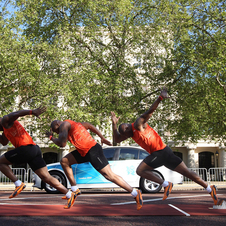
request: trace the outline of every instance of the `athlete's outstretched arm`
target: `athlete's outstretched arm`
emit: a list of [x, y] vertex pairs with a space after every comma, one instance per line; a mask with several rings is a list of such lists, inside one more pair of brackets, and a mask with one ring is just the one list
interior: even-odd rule
[[118, 132], [117, 128], [117, 124], [120, 117], [117, 118], [114, 112], [111, 112], [111, 116], [113, 128], [113, 137], [115, 142], [118, 143], [119, 143], [127, 139], [128, 137], [123, 136]]
[[19, 117], [22, 117], [28, 115], [34, 115], [39, 118], [40, 118], [39, 115], [40, 115], [46, 111], [46, 107], [44, 106], [40, 106], [39, 108], [32, 110], [22, 110], [10, 113], [10, 114], [3, 116], [2, 121], [2, 126], [6, 128], [10, 128], [13, 124], [15, 120], [16, 121]]
[[88, 129], [99, 136], [101, 139], [101, 144], [103, 144], [103, 143], [108, 145], [111, 146], [112, 146], [111, 142], [109, 141], [105, 138], [104, 137], [100, 131], [93, 125], [87, 122], [81, 122], [82, 125], [88, 130]]
[[160, 95], [156, 100], [151, 106], [149, 109], [149, 110], [144, 113], [135, 121], [134, 126], [135, 128], [139, 128], [145, 124], [149, 119], [152, 115], [155, 110], [156, 110], [158, 106], [162, 99], [163, 100], [165, 98], [169, 98], [167, 93], [167, 89], [164, 87], [161, 91]]

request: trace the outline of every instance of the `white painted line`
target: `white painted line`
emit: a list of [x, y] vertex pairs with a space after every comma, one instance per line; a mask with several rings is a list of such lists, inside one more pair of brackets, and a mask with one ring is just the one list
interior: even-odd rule
[[[13, 205], [26, 206], [24, 205], [29, 206], [34, 206], [41, 205], [39, 206], [47, 205], [51, 205], [55, 206], [57, 204], [47, 204], [39, 203], [41, 204], [34, 203], [36, 204], [26, 203], [28, 204], [24, 203], [0, 203], [0, 205]], [[58, 204], [61, 205], [63, 204]]]
[[185, 212], [182, 210], [178, 208], [171, 204], [167, 204], [170, 206], [182, 213], [186, 215], [186, 216], [190, 216], [190, 214], [189, 214], [186, 212]]
[[[169, 197], [168, 196], [167, 200], [174, 199], [187, 198], [191, 198], [205, 196], [211, 196], [208, 194], [204, 195], [201, 195], [187, 196]], [[136, 201], [129, 201], [131, 202], [116, 203], [112, 203], [111, 205], [124, 205], [136, 203]], [[151, 202], [158, 201], [162, 201], [162, 198], [155, 198], [157, 199], [153, 199], [143, 200], [143, 202]], [[224, 194], [220, 194], [218, 196], [222, 195]]]
[[0, 199], [0, 201], [13, 200], [20, 200], [33, 199], [51, 199], [55, 197], [27, 197], [25, 198], [15, 198], [11, 199], [13, 198], [9, 199], [11, 198], [6, 198]]
[[[61, 199], [63, 197], [63, 193], [62, 196], [48, 196], [50, 197], [46, 196], [41, 196], [31, 197], [27, 197], [27, 196], [23, 198], [12, 198], [14, 199], [10, 198], [12, 199], [8, 198], [4, 198], [0, 199], [0, 201], [13, 200], [19, 200], [34, 199], [53, 199], [57, 198]], [[102, 194], [98, 194], [94, 195], [96, 194], [92, 195], [93, 194], [88, 195], [84, 194], [84, 196], [82, 193], [83, 198], [85, 196], [89, 196], [87, 197], [91, 196], [93, 197], [94, 196], [103, 196]]]

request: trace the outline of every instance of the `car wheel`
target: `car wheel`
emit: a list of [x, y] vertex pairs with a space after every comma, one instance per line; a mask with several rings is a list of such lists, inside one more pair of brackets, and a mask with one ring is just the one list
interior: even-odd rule
[[[66, 187], [66, 181], [65, 177], [62, 173], [54, 171], [51, 171], [49, 172], [51, 176], [57, 179], [60, 183]], [[47, 193], [52, 194], [57, 194], [61, 192], [57, 190], [57, 189], [42, 181], [43, 185], [43, 187]]]
[[[142, 191], [142, 192], [147, 193], [156, 193], [160, 191], [162, 187], [161, 185], [157, 183], [146, 179], [141, 177], [140, 180], [140, 187]], [[162, 175], [157, 171], [152, 171], [156, 176], [162, 179], [164, 179]]]

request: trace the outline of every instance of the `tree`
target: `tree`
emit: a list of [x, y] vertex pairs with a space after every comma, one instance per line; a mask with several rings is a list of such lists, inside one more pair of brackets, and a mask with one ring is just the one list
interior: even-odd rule
[[201, 138], [218, 141], [225, 144], [226, 118], [224, 112], [225, 111], [226, 99], [225, 84], [226, 80], [225, 67], [225, 53], [226, 49], [225, 36], [226, 7], [224, 1], [176, 1], [168, 8], [175, 14], [168, 20], [173, 32], [175, 49], [173, 53], [175, 64], [174, 70], [179, 79], [177, 83], [173, 89], [173, 93], [176, 94], [174, 115], [176, 116], [168, 125], [171, 131], [175, 134], [174, 139], [179, 140], [195, 142]]
[[[80, 121], [88, 121], [108, 129], [110, 125], [110, 111], [114, 110], [120, 116], [122, 120], [131, 122], [153, 102], [159, 92], [159, 88], [165, 85], [169, 88], [171, 99], [164, 102], [150, 121], [150, 125], [162, 124], [172, 133], [170, 138], [181, 141], [189, 140], [195, 142], [201, 138], [209, 138], [223, 141], [225, 137], [225, 117], [223, 113], [225, 104], [225, 61], [224, 57], [225, 47], [225, 5], [223, 1], [180, 1], [176, 0], [150, 1], [143, 0], [99, 1], [82, 0], [76, 1], [60, 1], [16, 0], [18, 9], [16, 21], [18, 26], [23, 24], [23, 34], [32, 45], [32, 52], [41, 66], [38, 71], [36, 79], [40, 80], [38, 88], [40, 92], [32, 96], [44, 98], [48, 103], [60, 96], [64, 98], [60, 108], [55, 108], [56, 103], [50, 105], [48, 119], [57, 118], [64, 119], [68, 117]], [[34, 83], [31, 87], [36, 87]], [[28, 93], [30, 98], [32, 93]]]
[[[137, 112], [145, 110], [146, 103], [152, 96], [156, 97], [158, 87], [165, 84], [165, 78], [159, 79], [158, 74], [164, 61], [160, 59], [168, 57], [166, 52], [161, 55], [160, 48], [163, 50], [170, 45], [166, 40], [168, 36], [159, 23], [159, 20], [150, 24], [150, 14], [157, 12], [156, 6], [154, 6], [148, 1], [134, 1], [132, 5], [128, 0], [122, 1], [61, 1], [57, 2], [47, 1], [17, 1], [18, 7], [20, 7], [20, 13], [18, 17], [23, 23], [24, 28], [24, 33], [28, 39], [34, 43], [39, 44], [48, 42], [50, 46], [57, 46], [64, 51], [64, 63], [59, 64], [64, 70], [60, 72], [64, 80], [64, 85], [66, 91], [61, 91], [67, 106], [67, 112], [63, 112], [63, 117], [71, 117], [77, 120], [88, 120], [98, 125], [109, 128], [110, 124], [109, 120], [111, 109], [122, 115], [122, 120], [133, 120], [137, 116], [133, 113], [135, 108]], [[146, 87], [156, 87], [151, 92]], [[55, 77], [54, 72], [51, 76]], [[156, 62], [158, 66], [156, 69]], [[65, 84], [67, 80], [69, 83]]]

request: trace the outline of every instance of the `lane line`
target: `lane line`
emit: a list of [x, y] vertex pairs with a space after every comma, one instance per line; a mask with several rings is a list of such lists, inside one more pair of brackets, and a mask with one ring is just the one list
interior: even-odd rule
[[[204, 195], [201, 195], [187, 196], [169, 197], [168, 196], [167, 200], [174, 199], [187, 198], [191, 198], [203, 196], [211, 196], [208, 194]], [[122, 205], [133, 204], [137, 202], [135, 201], [131, 201], [129, 202], [117, 203], [113, 203], [110, 205]], [[162, 201], [162, 198], [155, 198], [157, 199], [153, 199], [143, 200], [143, 202], [151, 202], [158, 201]], [[224, 194], [220, 194], [218, 196], [222, 195]]]
[[29, 204], [23, 203], [24, 204], [18, 203], [0, 203], [0, 205], [12, 205], [27, 206], [38, 206], [36, 205], [45, 206], [45, 205], [49, 206], [47, 205], [51, 206], [52, 205], [53, 206], [57, 204], [36, 204], [38, 203], [34, 204], [28, 203]]
[[[56, 196], [49, 197], [45, 196], [30, 197], [18, 198], [12, 198], [14, 199], [10, 198], [12, 199], [8, 198], [0, 198], [0, 201], [13, 200], [18, 200], [33, 199], [48, 199], [61, 198], [63, 197], [63, 193], [62, 196], [58, 196], [60, 195]], [[92, 197], [95, 196], [104, 196], [100, 194], [94, 195], [96, 194], [92, 195], [92, 194], [90, 195], [81, 195], [84, 196], [89, 196], [87, 197], [92, 196]]]
[[190, 216], [191, 215], [186, 212], [171, 204], [167, 204], [170, 206], [182, 213], [186, 215], [186, 216]]

